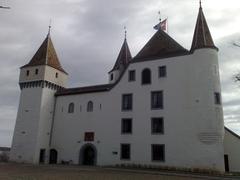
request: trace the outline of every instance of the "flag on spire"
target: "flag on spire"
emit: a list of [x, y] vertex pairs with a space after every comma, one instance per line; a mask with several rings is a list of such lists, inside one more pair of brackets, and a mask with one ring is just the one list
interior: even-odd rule
[[155, 30], [159, 30], [160, 29], [166, 32], [167, 30], [167, 17], [166, 19], [162, 21], [156, 25], [154, 27]]

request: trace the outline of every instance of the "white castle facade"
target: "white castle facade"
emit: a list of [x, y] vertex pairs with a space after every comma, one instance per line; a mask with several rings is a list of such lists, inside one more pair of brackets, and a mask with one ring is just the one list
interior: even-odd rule
[[224, 171], [224, 128], [218, 60], [218, 50], [213, 41], [201, 7], [200, 7], [191, 49], [186, 50], [161, 29], [156, 33], [136, 56], [132, 58], [126, 38], [113, 68], [109, 73], [109, 83], [97, 86], [73, 88], [67, 88], [66, 83], [68, 75], [61, 66], [54, 48], [49, 34], [30, 62], [21, 68], [19, 84], [21, 89], [21, 94], [10, 158], [12, 161], [26, 163], [67, 163], [85, 165], [97, 165], [136, 164], [206, 169]]

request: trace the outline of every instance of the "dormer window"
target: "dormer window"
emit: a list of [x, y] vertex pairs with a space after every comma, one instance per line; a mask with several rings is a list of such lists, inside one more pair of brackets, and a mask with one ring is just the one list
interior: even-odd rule
[[58, 78], [58, 73], [57, 74], [56, 72], [55, 77]]
[[38, 69], [35, 69], [35, 74], [37, 75], [39, 71]]
[[30, 72], [28, 69], [26, 72], [26, 76], [29, 76]]

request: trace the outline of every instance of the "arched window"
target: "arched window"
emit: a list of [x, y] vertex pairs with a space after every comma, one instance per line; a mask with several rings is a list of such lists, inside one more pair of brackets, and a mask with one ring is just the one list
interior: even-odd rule
[[142, 84], [151, 84], [151, 73], [150, 69], [144, 69], [142, 72]]
[[92, 112], [93, 110], [93, 102], [91, 101], [89, 101], [87, 105], [87, 112]]
[[74, 113], [74, 103], [70, 103], [68, 107], [68, 113]]

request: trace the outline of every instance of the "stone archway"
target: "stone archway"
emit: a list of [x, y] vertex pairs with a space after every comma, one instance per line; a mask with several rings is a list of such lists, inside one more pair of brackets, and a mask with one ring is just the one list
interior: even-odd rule
[[83, 145], [80, 151], [79, 162], [80, 165], [83, 165], [92, 166], [96, 165], [97, 159], [97, 151], [96, 147], [92, 144], [87, 144]]

